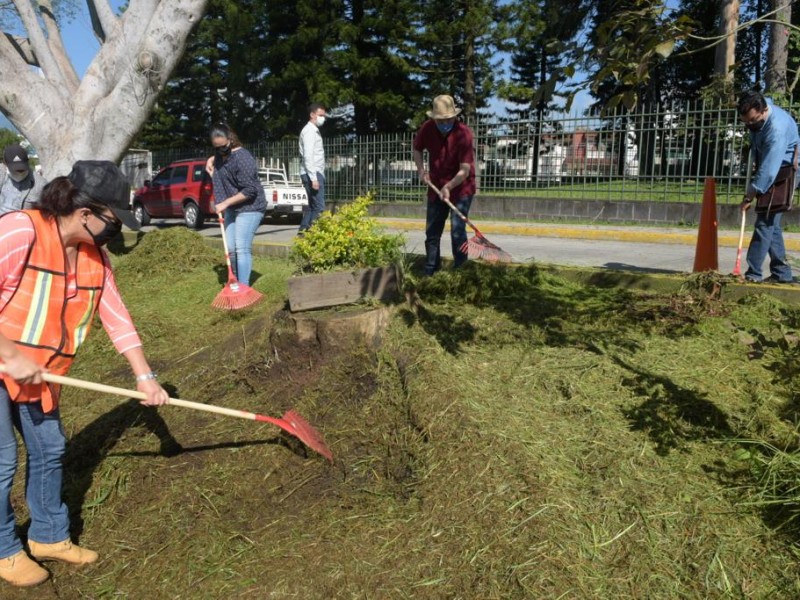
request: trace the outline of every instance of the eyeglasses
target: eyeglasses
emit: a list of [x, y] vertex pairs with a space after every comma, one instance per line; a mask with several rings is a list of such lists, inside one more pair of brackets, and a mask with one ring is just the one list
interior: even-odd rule
[[758, 112], [754, 117], [749, 119], [744, 116], [746, 115], [740, 115], [741, 122], [745, 125], [749, 125], [758, 123], [764, 120], [766, 110], [763, 112]]
[[106, 225], [111, 225], [117, 227], [117, 226], [121, 227], [122, 223], [119, 219], [114, 216], [113, 218], [98, 212], [92, 211], [92, 214], [100, 220]]

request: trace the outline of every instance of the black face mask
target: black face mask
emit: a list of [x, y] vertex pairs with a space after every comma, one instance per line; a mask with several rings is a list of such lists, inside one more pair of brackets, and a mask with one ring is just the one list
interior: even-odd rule
[[226, 146], [216, 147], [214, 149], [215, 156], [219, 159], [223, 159], [230, 155], [231, 151], [231, 146], [230, 141]]
[[105, 225], [103, 230], [98, 234], [94, 234], [85, 223], [83, 226], [92, 238], [94, 243], [98, 247], [102, 247], [114, 238], [121, 232], [122, 226], [121, 222], [112, 220], [102, 214], [94, 213], [96, 217], [102, 221]]

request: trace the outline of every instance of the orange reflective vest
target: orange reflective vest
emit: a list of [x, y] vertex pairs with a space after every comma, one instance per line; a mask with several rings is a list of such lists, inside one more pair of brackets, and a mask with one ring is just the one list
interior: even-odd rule
[[[100, 249], [93, 245], [83, 243], [78, 246], [75, 274], [68, 274], [65, 248], [62, 242], [56, 220], [36, 210], [25, 210], [34, 225], [35, 237], [18, 287], [0, 314], [0, 332], [14, 342], [22, 353], [55, 374], [63, 375], [67, 373], [79, 347], [86, 337], [99, 307], [104, 281], [105, 260]], [[19, 384], [6, 374], [3, 379], [12, 400], [19, 402], [33, 402], [41, 400], [43, 412], [50, 412], [57, 407], [60, 393], [60, 385], [50, 383], [40, 384]], [[76, 280], [72, 296], [68, 295], [68, 282], [73, 276]]]

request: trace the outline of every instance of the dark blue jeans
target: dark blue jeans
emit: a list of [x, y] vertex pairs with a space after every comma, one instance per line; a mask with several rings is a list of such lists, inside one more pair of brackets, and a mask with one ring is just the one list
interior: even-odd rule
[[746, 259], [748, 266], [745, 276], [748, 280], [761, 281], [763, 277], [762, 268], [768, 254], [770, 258], [769, 268], [772, 276], [782, 282], [791, 282], [793, 278], [791, 268], [786, 261], [785, 249], [781, 226], [782, 213], [773, 213], [768, 216], [759, 213], [756, 218], [755, 229], [748, 250]]
[[[467, 254], [461, 248], [467, 240], [466, 225], [460, 217], [451, 211], [447, 205], [438, 198], [434, 200], [428, 199], [426, 223], [426, 237], [425, 241], [426, 257], [425, 274], [431, 275], [441, 268], [441, 255], [440, 248], [441, 238], [448, 215], [451, 219], [451, 241], [455, 267], [462, 265], [468, 258]], [[472, 195], [459, 198], [451, 198], [451, 202], [467, 217], [473, 197]]]
[[325, 178], [323, 174], [318, 172], [316, 177], [319, 184], [319, 189], [315, 191], [312, 187], [310, 177], [306, 174], [301, 174], [301, 180], [306, 191], [309, 203], [303, 209], [303, 213], [301, 223], [298, 231], [302, 232], [308, 229], [319, 217], [324, 210], [325, 206], [324, 196]]

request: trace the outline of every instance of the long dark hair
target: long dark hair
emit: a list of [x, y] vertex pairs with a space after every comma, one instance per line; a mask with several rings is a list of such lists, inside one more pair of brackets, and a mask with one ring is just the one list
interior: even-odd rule
[[34, 207], [51, 217], [66, 216], [81, 208], [87, 208], [97, 214], [101, 214], [106, 207], [94, 200], [87, 194], [76, 187], [68, 177], [63, 176], [55, 178], [44, 187], [40, 198]]

